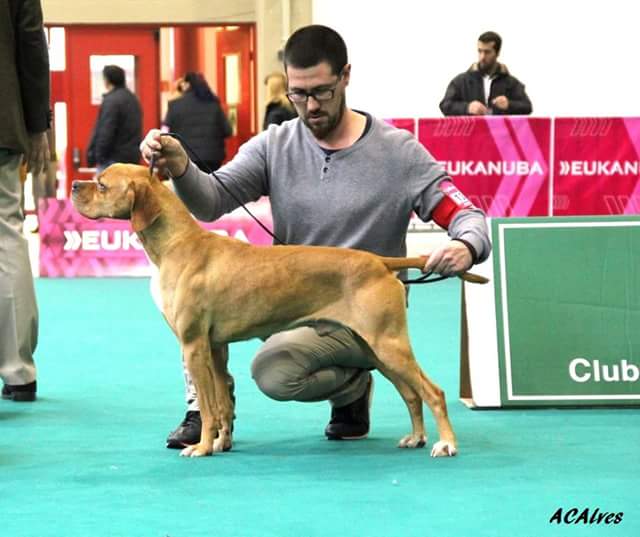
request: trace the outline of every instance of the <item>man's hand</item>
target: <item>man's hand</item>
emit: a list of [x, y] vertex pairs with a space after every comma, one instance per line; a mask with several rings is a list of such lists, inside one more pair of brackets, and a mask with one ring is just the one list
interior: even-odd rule
[[45, 131], [41, 133], [30, 134], [29, 152], [26, 156], [27, 168], [27, 172], [31, 172], [34, 177], [35, 177], [42, 173], [50, 160], [50, 153], [47, 135]]
[[173, 177], [181, 177], [185, 172], [189, 162], [188, 156], [181, 144], [175, 138], [165, 135], [161, 136], [161, 131], [157, 129], [152, 129], [148, 133], [140, 145], [140, 151], [144, 160], [149, 163], [153, 154], [155, 158], [154, 164], [160, 172], [166, 174], [167, 172]]
[[467, 110], [470, 115], [487, 115], [489, 111], [485, 105], [481, 101], [474, 100], [469, 103]]
[[503, 110], [507, 110], [509, 106], [509, 101], [507, 97], [505, 96], [498, 96], [492, 100], [492, 104], [497, 108]]
[[463, 242], [452, 240], [432, 251], [424, 268], [422, 269], [424, 273], [433, 272], [445, 276], [450, 276], [460, 274], [466, 271], [472, 266], [473, 262], [472, 254]]

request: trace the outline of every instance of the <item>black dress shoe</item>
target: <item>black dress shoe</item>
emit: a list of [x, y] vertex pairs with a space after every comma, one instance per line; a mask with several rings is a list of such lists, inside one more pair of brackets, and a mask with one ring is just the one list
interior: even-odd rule
[[2, 391], [2, 399], [12, 400], [16, 402], [32, 402], [36, 400], [37, 383], [34, 380], [33, 382], [21, 385], [14, 385], [4, 384]]
[[370, 424], [369, 412], [373, 393], [373, 378], [369, 372], [369, 379], [367, 387], [363, 395], [355, 401], [342, 407], [333, 407], [329, 424], [325, 427], [325, 435], [330, 440], [354, 440], [366, 438], [369, 432]]
[[184, 419], [176, 429], [168, 435], [166, 447], [172, 449], [181, 449], [187, 446], [196, 444], [200, 441], [201, 427], [202, 426], [200, 412], [198, 411], [187, 411]]

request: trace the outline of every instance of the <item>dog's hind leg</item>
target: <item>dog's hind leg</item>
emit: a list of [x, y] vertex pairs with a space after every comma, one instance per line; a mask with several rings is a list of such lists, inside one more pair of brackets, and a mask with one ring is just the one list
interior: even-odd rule
[[[419, 434], [425, 428], [415, 424], [420, 414], [415, 412], [416, 395], [429, 406], [435, 419], [440, 437], [433, 447], [431, 453], [434, 457], [455, 455], [457, 451], [455, 436], [448, 417], [444, 392], [423, 373], [412, 352], [407, 329], [404, 289], [395, 277], [391, 276], [361, 288], [353, 293], [350, 305], [351, 312], [348, 318], [341, 319], [342, 323], [350, 327], [366, 342], [373, 353], [376, 366], [391, 380], [398, 379], [402, 382], [395, 384], [407, 404], [411, 416], [414, 434]], [[409, 435], [409, 440], [405, 436], [400, 442], [419, 442], [419, 438]], [[384, 302], [379, 297], [385, 297]]]
[[414, 364], [420, 376], [424, 391], [428, 395], [423, 397], [429, 406], [437, 423], [440, 439], [432, 446], [431, 457], [455, 456], [458, 450], [456, 438], [449, 419], [444, 391], [437, 385], [430, 380], [422, 370], [414, 357]]
[[234, 404], [230, 395], [230, 390], [233, 380], [228, 372], [228, 345], [224, 344], [219, 346], [212, 346], [211, 359], [213, 366], [216, 400], [218, 413], [217, 420], [219, 425], [216, 438], [213, 443], [213, 451], [217, 452], [230, 450], [232, 446], [232, 427], [234, 416]]
[[425, 446], [427, 442], [427, 434], [424, 426], [423, 411], [423, 401], [419, 394], [403, 381], [395, 374], [390, 371], [381, 364], [377, 367], [381, 373], [392, 382], [400, 394], [406, 405], [409, 412], [412, 425], [412, 432], [399, 440], [398, 447], [403, 448], [421, 448]]
[[[448, 417], [444, 392], [423, 373], [412, 352], [407, 338], [401, 337], [392, 338], [388, 337], [377, 337], [371, 347], [377, 358], [387, 370], [390, 378], [397, 376], [422, 398], [431, 410], [436, 422], [440, 438], [434, 445], [431, 452], [432, 457], [452, 456], [457, 453], [456, 439]], [[401, 385], [396, 386], [401, 390]]]

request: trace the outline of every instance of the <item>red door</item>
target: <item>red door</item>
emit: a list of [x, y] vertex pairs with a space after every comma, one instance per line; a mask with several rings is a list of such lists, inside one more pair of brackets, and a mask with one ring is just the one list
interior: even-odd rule
[[122, 28], [107, 26], [66, 27], [67, 87], [67, 121], [68, 143], [66, 169], [70, 171], [66, 181], [68, 194], [72, 180], [92, 178], [93, 171], [87, 168], [87, 149], [99, 109], [101, 95], [104, 91], [101, 80], [101, 64], [110, 63], [122, 66], [127, 73], [127, 85], [137, 96], [141, 103], [143, 114], [143, 133], [159, 125], [159, 89], [160, 85], [158, 32], [156, 28], [136, 27]]
[[218, 94], [233, 128], [233, 135], [227, 139], [226, 146], [227, 161], [237, 152], [238, 147], [254, 135], [259, 130], [256, 124], [255, 111], [255, 92], [254, 26], [235, 26], [222, 28], [217, 34], [217, 66]]

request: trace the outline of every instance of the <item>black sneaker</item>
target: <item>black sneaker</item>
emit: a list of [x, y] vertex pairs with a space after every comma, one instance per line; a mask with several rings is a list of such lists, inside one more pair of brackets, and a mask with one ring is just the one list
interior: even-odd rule
[[[184, 419], [175, 430], [171, 432], [167, 438], [167, 442], [166, 447], [170, 449], [181, 449], [187, 446], [196, 444], [200, 441], [202, 425], [200, 411], [187, 411]], [[234, 381], [230, 381], [231, 398], [235, 407]], [[233, 421], [230, 428], [233, 434]], [[235, 412], [233, 417], [235, 420]]]
[[342, 407], [336, 407], [332, 408], [331, 418], [329, 423], [325, 429], [325, 435], [330, 440], [354, 440], [366, 438], [369, 432], [370, 425], [369, 412], [371, 404], [373, 392], [373, 377], [369, 372], [369, 379], [367, 387], [363, 395], [355, 401]]
[[166, 447], [172, 449], [181, 449], [188, 445], [192, 445], [196, 444], [200, 441], [201, 429], [202, 425], [200, 413], [199, 411], [187, 411], [185, 417], [178, 427], [167, 436], [167, 443]]
[[14, 385], [4, 384], [2, 391], [2, 399], [12, 400], [15, 402], [32, 402], [36, 400], [37, 383], [35, 381], [22, 385]]

